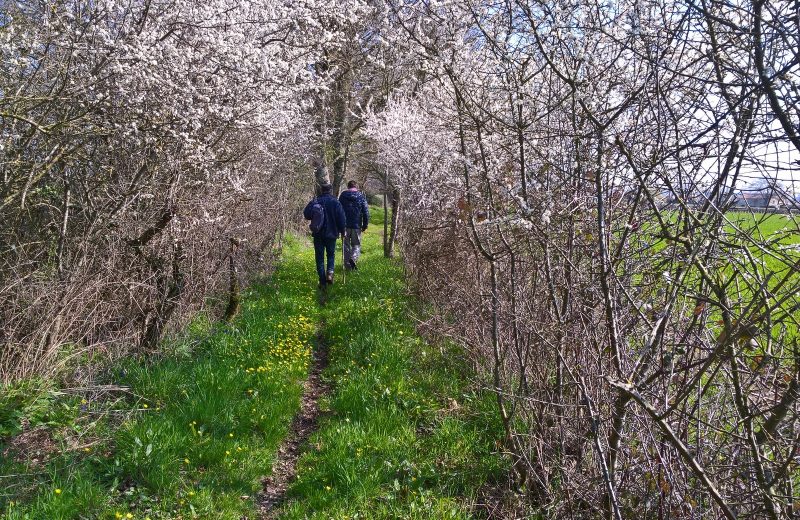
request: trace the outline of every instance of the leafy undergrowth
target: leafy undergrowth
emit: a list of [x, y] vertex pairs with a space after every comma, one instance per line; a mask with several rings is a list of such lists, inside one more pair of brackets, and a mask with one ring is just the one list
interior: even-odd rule
[[88, 389], [58, 389], [42, 381], [31, 381], [0, 390], [0, 498], [2, 519], [137, 518], [194, 518], [237, 519], [254, 516], [254, 497], [298, 406], [319, 316], [318, 304], [306, 279], [313, 254], [296, 243], [289, 245], [284, 261], [270, 283], [253, 287], [245, 297], [241, 316], [232, 325], [202, 326], [171, 346], [171, 354], [158, 360], [131, 360], [114, 368], [107, 385]]
[[487, 481], [501, 479], [507, 470], [503, 459], [497, 455], [494, 441], [502, 436], [490, 396], [472, 390], [467, 380], [468, 370], [459, 363], [460, 355], [427, 344], [416, 335], [408, 314], [411, 303], [405, 295], [401, 267], [394, 261], [383, 259], [378, 229], [380, 214], [375, 211], [373, 227], [364, 235], [364, 252], [358, 272], [348, 273], [345, 284], [340, 278], [329, 291], [327, 305], [322, 308], [325, 340], [330, 348], [330, 364], [325, 374], [334, 384], [334, 392], [323, 406], [329, 410], [299, 464], [298, 478], [292, 486], [281, 518], [293, 519], [312, 518], [396, 518], [455, 519], [471, 517], [469, 505]]

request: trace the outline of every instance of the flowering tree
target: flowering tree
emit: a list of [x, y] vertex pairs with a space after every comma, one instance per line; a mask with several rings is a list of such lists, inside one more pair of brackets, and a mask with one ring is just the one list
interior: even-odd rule
[[417, 66], [427, 80], [423, 89], [398, 91], [385, 112], [373, 115], [367, 129], [403, 190], [407, 226], [404, 238], [406, 260], [421, 292], [440, 306], [438, 332], [458, 337], [489, 370], [516, 475], [515, 484], [537, 508], [559, 517], [700, 516], [785, 518], [795, 513], [798, 431], [797, 293], [796, 250], [783, 245], [798, 240], [795, 220], [784, 220], [775, 233], [764, 232], [764, 217], [729, 212], [736, 186], [769, 168], [791, 171], [791, 155], [773, 152], [794, 147], [797, 64], [790, 47], [798, 35], [789, 26], [792, 13], [764, 4], [653, 2], [479, 2], [392, 4], [397, 29], [395, 43], [418, 57]]
[[185, 318], [212, 293], [259, 269], [274, 239], [288, 223], [298, 196], [309, 183], [309, 172], [301, 172], [314, 140], [307, 100], [311, 90], [325, 87], [309, 67], [320, 55], [322, 43], [334, 38], [336, 27], [362, 9], [358, 3], [313, 2], [301, 7], [269, 0], [186, 2], [108, 0], [99, 2], [18, 2], [4, 5], [0, 22], [0, 52], [3, 56], [0, 77], [0, 145], [1, 149], [0, 218], [6, 224], [0, 232], [0, 293], [4, 343], [2, 373], [5, 379], [48, 369], [55, 353], [70, 343], [77, 350], [136, 344], [153, 349], [169, 323]]

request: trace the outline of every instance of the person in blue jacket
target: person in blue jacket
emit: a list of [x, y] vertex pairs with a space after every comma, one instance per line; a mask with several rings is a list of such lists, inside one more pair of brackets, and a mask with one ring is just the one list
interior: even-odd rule
[[343, 242], [344, 260], [346, 269], [357, 269], [357, 262], [360, 256], [361, 244], [361, 232], [367, 229], [369, 221], [369, 209], [365, 196], [358, 189], [358, 184], [352, 180], [348, 182], [348, 189], [339, 195], [339, 200], [343, 207], [346, 218], [346, 227]]
[[[332, 186], [326, 183], [319, 186], [318, 195], [308, 203], [304, 210], [304, 216], [306, 220], [312, 220], [313, 212], [312, 207], [316, 201], [324, 208], [324, 224], [320, 230], [312, 234], [315, 253], [315, 258], [320, 287], [324, 289], [328, 285], [333, 283], [335, 261], [336, 241], [338, 236], [344, 236], [346, 219], [341, 203], [331, 194]], [[325, 263], [325, 255], [327, 255], [327, 270]]]

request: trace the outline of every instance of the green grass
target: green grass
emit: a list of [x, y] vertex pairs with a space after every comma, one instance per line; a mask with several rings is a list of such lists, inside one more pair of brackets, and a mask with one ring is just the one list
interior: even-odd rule
[[298, 406], [319, 314], [314, 296], [305, 280], [312, 254], [296, 242], [288, 246], [284, 261], [270, 283], [256, 286], [247, 293], [240, 318], [231, 325], [220, 325], [210, 331], [204, 327], [171, 346], [172, 354], [153, 362], [135, 358], [115, 367], [107, 382], [129, 389], [99, 398], [62, 393], [42, 382], [29, 381], [0, 392], [0, 425], [8, 443], [26, 421], [31, 428], [44, 429], [54, 445], [48, 462], [15, 461], [13, 454], [0, 459], [0, 475], [16, 475], [13, 486], [0, 486], [0, 510], [4, 519], [116, 518], [130, 514], [135, 518], [239, 518], [254, 512], [254, 496]]
[[[800, 236], [798, 236], [798, 223], [795, 217], [790, 215], [766, 213], [756, 213], [752, 214], [747, 212], [733, 211], [725, 215], [730, 222], [740, 229], [753, 235], [758, 239], [762, 239], [766, 237], [780, 235], [780, 239], [789, 241], [787, 243], [796, 243], [800, 242]], [[732, 226], [728, 226], [728, 230], [732, 231]]]
[[[769, 320], [760, 318], [761, 323], [754, 324], [761, 329], [760, 345], [764, 344], [768, 333], [775, 342], [785, 345], [791, 344], [798, 339], [798, 325], [800, 317], [796, 311], [791, 311], [797, 303], [796, 295], [800, 285], [797, 273], [797, 263], [800, 258], [800, 228], [796, 216], [770, 213], [731, 211], [726, 213], [712, 256], [702, 259], [710, 275], [718, 286], [724, 287], [728, 300], [727, 305], [735, 319], [747, 321], [761, 316], [765, 310], [763, 297], [765, 287], [769, 293], [769, 304], [782, 300], [781, 308], [773, 310]], [[661, 273], [668, 271], [675, 273], [685, 255], [685, 245], [668, 242], [663, 236], [661, 229], [653, 219], [641, 223], [639, 230], [630, 234], [631, 248], [640, 248], [630, 253], [634, 257], [647, 258], [650, 268], [631, 274], [633, 285], [641, 288], [643, 297], [660, 292], [666, 285]], [[713, 335], [721, 334], [721, 310], [708, 304], [710, 311], [706, 325]], [[701, 274], [695, 265], [688, 270], [686, 281], [689, 287], [700, 287]], [[690, 293], [685, 302], [684, 314], [690, 320], [700, 301]], [[666, 212], [667, 221], [674, 224], [671, 233], [691, 237], [681, 233], [684, 223], [677, 224], [679, 212]], [[630, 266], [621, 261], [618, 265], [618, 276], [625, 277]], [[759, 356], [765, 353], [757, 348], [753, 355]], [[792, 364], [791, 356], [784, 361]]]
[[379, 232], [383, 212], [373, 211], [373, 224], [364, 237], [364, 251], [358, 272], [347, 275], [346, 283], [336, 283], [322, 312], [326, 342], [330, 345], [331, 363], [325, 374], [336, 388], [328, 403], [329, 413], [300, 462], [299, 477], [289, 491], [290, 502], [285, 506], [283, 518], [427, 518], [455, 519], [471, 517], [466, 503], [488, 479], [500, 478], [507, 470], [504, 460], [495, 454], [494, 441], [502, 435], [490, 395], [474, 391], [467, 380], [468, 369], [459, 363], [460, 356], [454, 351], [432, 347], [416, 335], [409, 314], [413, 302], [406, 297], [400, 264], [383, 258]]
[[[280, 266], [271, 279], [246, 291], [241, 314], [231, 326], [198, 320], [179, 338], [165, 343], [160, 357], [130, 359], [113, 367], [104, 382], [116, 388], [77, 391], [58, 387], [53, 381], [30, 380], [0, 389], [0, 514], [1, 520], [100, 518], [174, 519], [201, 518], [228, 519], [255, 518], [254, 498], [297, 409], [313, 343], [318, 330], [330, 346], [330, 365], [325, 375], [332, 382], [333, 394], [322, 403], [328, 411], [300, 462], [300, 473], [284, 510], [285, 518], [469, 518], [468, 502], [488, 479], [501, 479], [507, 470], [505, 460], [493, 451], [500, 429], [490, 396], [472, 389], [467, 371], [454, 351], [424, 343], [416, 334], [408, 315], [413, 303], [406, 297], [400, 265], [381, 257], [382, 210], [373, 210], [373, 228], [366, 234], [361, 268], [342, 284], [340, 269], [325, 306], [318, 304], [313, 252], [304, 239], [289, 240]], [[19, 442], [33, 431], [41, 435], [31, 443], [42, 453], [20, 452]]]

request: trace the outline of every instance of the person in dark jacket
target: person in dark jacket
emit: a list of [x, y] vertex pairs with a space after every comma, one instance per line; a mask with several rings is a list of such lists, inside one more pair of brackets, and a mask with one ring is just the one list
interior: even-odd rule
[[339, 200], [343, 206], [346, 217], [346, 227], [343, 242], [345, 268], [350, 269], [357, 269], [357, 262], [360, 256], [361, 242], [361, 232], [367, 229], [369, 221], [369, 208], [365, 197], [358, 189], [357, 183], [352, 180], [348, 182], [348, 189], [339, 195]]
[[[322, 205], [325, 215], [323, 227], [317, 232], [312, 234], [315, 253], [315, 258], [320, 287], [325, 289], [328, 284], [333, 284], [333, 278], [335, 262], [336, 241], [338, 236], [344, 234], [345, 230], [346, 218], [341, 204], [331, 193], [331, 184], [322, 184], [318, 190], [318, 196], [310, 201], [304, 210], [304, 217], [307, 221], [312, 219], [312, 207], [315, 201]], [[325, 255], [327, 255], [327, 270], [325, 263]]]

